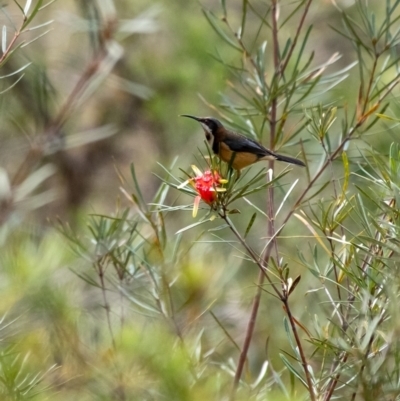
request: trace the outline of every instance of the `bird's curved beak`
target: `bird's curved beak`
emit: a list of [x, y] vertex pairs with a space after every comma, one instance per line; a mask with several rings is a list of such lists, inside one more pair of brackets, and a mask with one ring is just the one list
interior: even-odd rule
[[185, 117], [193, 119], [199, 122], [200, 122], [201, 119], [197, 117], [190, 115], [180, 115], [181, 117]]
[[213, 135], [213, 134], [210, 128], [205, 122], [206, 119], [205, 118], [201, 118], [190, 115], [179, 115], [182, 117], [187, 117], [195, 120], [199, 122], [201, 125], [206, 135], [207, 140], [209, 140], [211, 139], [211, 135]]

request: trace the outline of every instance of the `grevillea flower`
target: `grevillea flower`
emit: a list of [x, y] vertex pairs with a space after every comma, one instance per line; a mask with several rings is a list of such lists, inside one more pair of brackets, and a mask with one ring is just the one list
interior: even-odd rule
[[182, 187], [190, 183], [199, 195], [195, 197], [193, 211], [193, 218], [197, 215], [198, 208], [201, 200], [210, 205], [212, 205], [216, 201], [217, 197], [217, 192], [223, 192], [227, 190], [219, 185], [227, 183], [227, 180], [222, 178], [217, 171], [206, 170], [204, 173], [195, 166], [191, 165], [192, 168], [196, 176], [188, 180], [179, 186]]

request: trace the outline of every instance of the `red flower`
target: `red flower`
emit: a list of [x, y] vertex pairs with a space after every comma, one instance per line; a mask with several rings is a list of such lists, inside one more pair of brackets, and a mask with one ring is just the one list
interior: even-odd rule
[[194, 218], [197, 214], [198, 208], [201, 200], [210, 205], [211, 205], [216, 201], [217, 197], [217, 192], [223, 192], [227, 190], [219, 186], [228, 182], [221, 177], [217, 171], [213, 171], [209, 170], [202, 172], [196, 166], [192, 165], [192, 168], [196, 175], [196, 176], [192, 178], [180, 185], [180, 187], [184, 186], [189, 183], [192, 185], [198, 194], [195, 198], [194, 202], [193, 215]]
[[216, 190], [221, 178], [217, 171], [213, 172], [207, 170], [199, 176], [197, 176], [193, 179], [194, 181], [194, 186], [199, 195], [202, 200], [208, 204], [212, 204], [215, 200], [217, 196]]

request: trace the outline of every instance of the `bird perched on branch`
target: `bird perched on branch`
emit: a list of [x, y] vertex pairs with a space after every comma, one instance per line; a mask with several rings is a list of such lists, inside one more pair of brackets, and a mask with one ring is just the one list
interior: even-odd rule
[[220, 121], [211, 117], [206, 117], [202, 118], [189, 115], [181, 115], [198, 121], [202, 126], [205, 132], [205, 136], [213, 151], [219, 158], [225, 162], [230, 163], [233, 168], [238, 171], [261, 160], [275, 160], [297, 165], [301, 166], [305, 166], [304, 162], [298, 159], [274, 153], [273, 151], [269, 150], [257, 142], [242, 135], [226, 129]]

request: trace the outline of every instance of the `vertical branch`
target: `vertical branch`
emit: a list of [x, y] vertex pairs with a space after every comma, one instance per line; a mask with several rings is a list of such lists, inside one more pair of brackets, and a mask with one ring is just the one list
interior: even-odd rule
[[252, 303], [252, 307], [249, 320], [247, 326], [243, 346], [240, 354], [238, 363], [237, 368], [235, 374], [232, 392], [230, 400], [233, 400], [239, 383], [241, 378], [247, 357], [247, 353], [250, 345], [254, 330], [258, 313], [261, 297], [262, 291], [262, 287], [264, 283], [265, 275], [264, 271], [260, 270], [257, 282], [257, 291]]
[[[262, 289], [266, 275], [265, 271], [261, 269], [258, 276], [256, 293], [253, 299], [250, 317], [247, 326], [245, 338], [240, 355], [236, 372], [231, 396], [231, 400], [234, 399], [237, 387], [242, 375], [248, 352], [253, 335], [258, 314], [261, 297], [262, 293]], [[274, 222], [274, 192], [271, 185], [268, 189], [268, 202], [267, 206], [268, 214], [268, 237], [273, 239], [266, 248], [262, 258], [264, 267], [268, 265], [272, 247], [275, 247], [276, 259], [279, 260], [277, 242], [274, 236], [275, 231]], [[278, 34], [277, 19], [278, 15], [277, 4], [277, 0], [272, 0], [272, 17], [273, 37], [275, 76], [278, 76], [277, 72], [279, 68], [279, 53]], [[272, 101], [270, 119], [270, 147], [273, 151], [275, 144], [275, 137], [277, 118], [277, 99], [275, 96]], [[273, 171], [274, 161], [269, 161], [269, 168]], [[268, 110], [266, 107], [265, 115], [268, 116]], [[265, 79], [261, 75], [259, 79]]]

